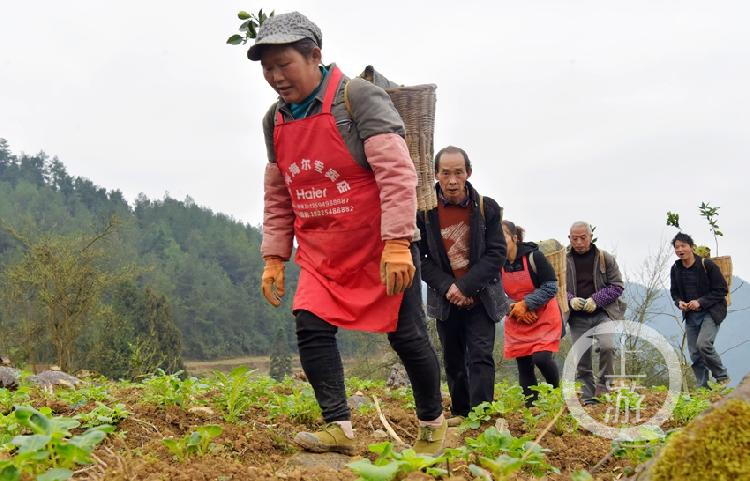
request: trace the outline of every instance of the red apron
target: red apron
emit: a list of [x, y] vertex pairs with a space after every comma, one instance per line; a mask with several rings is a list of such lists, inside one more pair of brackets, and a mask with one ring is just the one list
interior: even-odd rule
[[331, 324], [349, 329], [376, 332], [390, 332], [396, 329], [399, 308], [404, 294], [388, 296], [380, 278], [380, 259], [384, 244], [381, 238], [381, 206], [378, 188], [373, 173], [359, 165], [352, 157], [339, 132], [330, 108], [342, 77], [341, 71], [333, 66], [324, 99], [321, 113], [302, 119], [285, 122], [281, 113], [277, 114], [274, 141], [277, 164], [286, 182], [295, 215], [294, 231], [298, 245], [295, 260], [301, 268], [298, 285], [293, 304], [293, 310], [307, 310]]
[[[534, 352], [545, 351], [558, 352], [562, 330], [562, 320], [557, 300], [553, 298], [534, 312], [538, 315], [538, 321], [529, 326], [509, 316], [505, 316], [504, 331], [504, 359], [510, 359], [533, 354]], [[504, 268], [501, 269], [503, 287], [507, 294], [513, 302], [519, 302], [527, 295], [535, 290], [528, 267], [527, 256], [523, 256], [523, 271], [506, 272]]]

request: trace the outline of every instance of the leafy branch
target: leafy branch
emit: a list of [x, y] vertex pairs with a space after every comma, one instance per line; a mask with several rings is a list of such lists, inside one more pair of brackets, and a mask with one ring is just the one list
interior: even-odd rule
[[242, 45], [247, 43], [251, 39], [255, 39], [259, 28], [268, 18], [274, 16], [275, 10], [266, 15], [261, 8], [257, 14], [252, 14], [245, 11], [240, 11], [237, 15], [239, 19], [243, 21], [239, 28], [241, 34], [235, 34], [229, 37], [226, 42], [227, 44], [236, 45]]
[[709, 222], [710, 229], [714, 237], [716, 246], [716, 256], [720, 255], [719, 254], [718, 247], [718, 237], [723, 235], [720, 229], [716, 220], [718, 213], [719, 207], [714, 207], [703, 201], [699, 207], [700, 214]]

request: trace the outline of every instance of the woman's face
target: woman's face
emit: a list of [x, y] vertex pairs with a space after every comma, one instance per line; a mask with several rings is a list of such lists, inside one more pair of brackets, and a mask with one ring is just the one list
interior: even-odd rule
[[318, 66], [321, 59], [320, 49], [314, 49], [310, 57], [306, 57], [293, 48], [287, 45], [275, 45], [264, 48], [261, 58], [261, 63], [265, 79], [284, 101], [288, 103], [299, 103], [311, 94], [320, 83], [322, 75]]
[[515, 236], [511, 234], [508, 228], [507, 228], [504, 224], [502, 228], [506, 244], [509, 248], [516, 245]]

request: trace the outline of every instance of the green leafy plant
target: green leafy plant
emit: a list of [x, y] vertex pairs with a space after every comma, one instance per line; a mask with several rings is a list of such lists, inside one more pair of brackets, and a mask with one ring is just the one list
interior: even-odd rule
[[667, 218], [666, 225], [668, 226], [672, 226], [678, 229], [679, 230], [681, 229], [679, 223], [679, 215], [680, 214], [669, 211], [667, 213]]
[[358, 391], [364, 392], [377, 389], [377, 390], [381, 390], [385, 388], [385, 382], [381, 380], [362, 379], [358, 377], [353, 376], [346, 379], [347, 395], [351, 396]]
[[48, 481], [69, 479], [73, 474], [72, 468], [81, 465], [91, 464], [91, 454], [98, 444], [105, 439], [106, 435], [115, 429], [108, 424], [89, 429], [75, 437], [70, 431], [80, 426], [79, 420], [58, 416], [52, 417], [48, 414], [29, 406], [16, 406], [14, 414], [17, 421], [29, 434], [17, 435], [8, 443], [16, 449], [12, 458], [0, 462], [0, 479], [18, 480], [22, 474], [36, 475], [38, 480]]
[[97, 401], [97, 402], [109, 400], [111, 399], [107, 386], [103, 384], [93, 384], [89, 385], [85, 385], [74, 390], [62, 388], [55, 391], [55, 398], [68, 404], [73, 408], [81, 407], [91, 401]]
[[27, 403], [30, 399], [30, 395], [31, 387], [22, 383], [17, 389], [13, 391], [6, 388], [0, 388], [0, 410], [5, 413], [11, 411], [14, 405]]
[[692, 394], [682, 393], [672, 413], [672, 417], [678, 424], [686, 424], [708, 408], [711, 404], [710, 399], [711, 391], [707, 390], [700, 390]]
[[409, 473], [421, 471], [433, 476], [440, 476], [448, 474], [447, 470], [437, 467], [445, 458], [417, 454], [414, 450], [410, 449], [398, 452], [393, 449], [393, 445], [389, 442], [369, 445], [369, 450], [379, 456], [373, 463], [368, 459], [363, 459], [346, 464], [352, 471], [359, 476], [358, 481], [390, 481]]
[[93, 410], [87, 413], [78, 414], [73, 418], [80, 421], [82, 426], [87, 427], [94, 427], [102, 425], [115, 425], [127, 418], [130, 414], [125, 404], [118, 403], [111, 407], [97, 400], [96, 406]]
[[405, 410], [414, 409], [416, 405], [411, 388], [405, 387], [400, 387], [390, 391], [390, 398], [393, 399], [399, 400], [403, 403]]
[[183, 461], [187, 458], [194, 455], [204, 455], [211, 451], [216, 446], [211, 442], [223, 432], [222, 427], [217, 425], [206, 425], [197, 428], [196, 430], [180, 438], [171, 438], [163, 439], [162, 442], [179, 461]]
[[503, 383], [497, 385], [495, 389], [495, 396], [496, 400], [492, 402], [483, 402], [476, 406], [472, 409], [459, 427], [459, 430], [463, 431], [471, 429], [474, 430], [479, 429], [483, 423], [490, 421], [495, 416], [503, 416], [508, 413], [522, 409], [525, 404], [525, 400], [522, 389], [519, 385], [511, 386]]
[[180, 379], [181, 371], [171, 374], [166, 374], [163, 370], [159, 369], [157, 373], [143, 381], [144, 388], [144, 401], [153, 404], [160, 406], [175, 406], [186, 408], [197, 401], [199, 395], [205, 393], [208, 389], [210, 385], [200, 382], [196, 377], [189, 377], [183, 380]]
[[271, 418], [275, 418], [283, 416], [290, 420], [306, 424], [311, 424], [318, 420], [321, 414], [320, 408], [314, 396], [312, 388], [308, 385], [301, 389], [296, 390], [289, 394], [279, 394], [275, 393], [268, 402], [269, 414]]
[[701, 202], [699, 209], [700, 214], [706, 219], [709, 224], [710, 230], [714, 237], [716, 246], [716, 256], [720, 255], [719, 254], [718, 243], [718, 237], [723, 235], [718, 225], [717, 220], [719, 207], [714, 207], [705, 202]]
[[535, 443], [531, 442], [531, 436], [518, 438], [506, 431], [500, 431], [491, 426], [476, 438], [467, 437], [465, 441], [469, 453], [469, 458], [475, 461], [469, 466], [475, 466], [472, 472], [476, 472], [478, 477], [483, 478], [482, 471], [486, 471], [492, 475], [495, 480], [505, 480], [512, 474], [521, 469], [525, 469], [538, 478], [550, 472], [559, 473], [558, 469], [547, 463], [545, 453], [549, 451]]
[[612, 445], [612, 452], [615, 457], [628, 459], [633, 467], [644, 462], [653, 457], [657, 450], [664, 445], [667, 435], [657, 426], [650, 426], [644, 425], [639, 429], [640, 439], [634, 440], [624, 437], [613, 440]]
[[[714, 238], [716, 247], [715, 256], [719, 255], [718, 237], [724, 236], [722, 231], [721, 231], [717, 221], [719, 207], [712, 206], [706, 202], [702, 202], [698, 207], [700, 215], [705, 218], [709, 225], [709, 228]], [[672, 226], [680, 230], [679, 219], [679, 214], [667, 211], [667, 225]], [[705, 258], [711, 257], [711, 250], [708, 246], [702, 245], [696, 245], [693, 250], [698, 255]]]
[[275, 10], [266, 15], [261, 8], [257, 14], [252, 14], [245, 11], [238, 12], [237, 16], [242, 22], [239, 28], [241, 34], [235, 34], [229, 37], [226, 42], [227, 44], [236, 45], [246, 44], [250, 39], [255, 39], [258, 30], [265, 20], [275, 15]]
[[252, 372], [245, 367], [241, 366], [232, 370], [229, 375], [218, 371], [214, 373], [215, 379], [215, 383], [214, 387], [218, 390], [217, 400], [224, 411], [224, 420], [230, 422], [237, 422], [253, 402], [253, 398], [249, 395], [252, 383], [249, 376]]

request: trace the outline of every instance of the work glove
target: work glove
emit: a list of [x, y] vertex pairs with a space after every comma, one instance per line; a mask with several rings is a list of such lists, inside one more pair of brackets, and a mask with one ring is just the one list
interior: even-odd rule
[[573, 297], [569, 302], [571, 309], [575, 311], [579, 311], [583, 310], [586, 302], [586, 300], [582, 298], [578, 297]]
[[261, 279], [261, 290], [263, 295], [269, 303], [275, 307], [278, 307], [285, 292], [284, 262], [280, 257], [274, 256], [264, 256], [265, 264]]
[[380, 264], [380, 270], [381, 280], [386, 287], [386, 291], [387, 295], [396, 295], [404, 292], [407, 288], [411, 287], [416, 269], [413, 263], [410, 247], [410, 241], [406, 239], [393, 239], [385, 241]]
[[590, 297], [585, 300], [585, 303], [583, 307], [583, 310], [588, 313], [592, 313], [596, 310], [597, 306], [594, 300]]
[[529, 312], [528, 308], [524, 300], [520, 300], [522, 301], [511, 304], [511, 310], [509, 315], [517, 320], [522, 321], [523, 317]]

